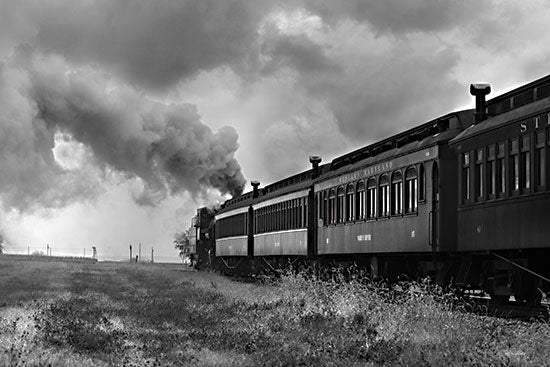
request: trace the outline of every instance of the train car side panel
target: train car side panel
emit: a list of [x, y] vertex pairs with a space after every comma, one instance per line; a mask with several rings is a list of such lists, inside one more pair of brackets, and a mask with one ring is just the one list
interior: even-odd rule
[[318, 251], [319, 255], [330, 254], [407, 252], [430, 252], [428, 228], [427, 213], [413, 216], [407, 216], [400, 218], [382, 219], [370, 222], [362, 222], [350, 225], [340, 225], [322, 228], [318, 229]]
[[493, 250], [510, 249], [545, 248], [550, 242], [550, 225], [549, 217], [550, 205], [550, 195], [546, 194], [519, 201], [515, 200], [504, 204], [488, 206], [488, 205], [461, 209], [459, 217], [459, 227], [462, 231], [459, 240], [459, 247], [461, 251], [475, 251], [481, 249]]
[[305, 256], [307, 255], [307, 229], [303, 229], [291, 230], [287, 231], [258, 234], [254, 235], [254, 252], [255, 256], [281, 256], [285, 255], [298, 256], [298, 255]]
[[238, 237], [230, 237], [216, 240], [216, 256], [220, 257], [229, 256], [248, 256], [248, 236], [240, 236]]

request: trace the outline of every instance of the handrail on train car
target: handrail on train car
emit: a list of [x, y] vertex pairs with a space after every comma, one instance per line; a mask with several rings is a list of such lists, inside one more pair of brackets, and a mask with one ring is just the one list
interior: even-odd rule
[[490, 254], [498, 258], [511, 264], [512, 265], [517, 267], [549, 283], [550, 283], [550, 279], [547, 278], [529, 269], [502, 256], [491, 251], [489, 251]]

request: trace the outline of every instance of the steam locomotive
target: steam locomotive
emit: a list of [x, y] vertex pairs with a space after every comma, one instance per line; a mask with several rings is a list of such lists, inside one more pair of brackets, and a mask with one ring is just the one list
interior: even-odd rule
[[395, 279], [402, 275], [413, 277], [428, 276], [438, 283], [481, 290], [498, 302], [508, 302], [511, 296], [519, 303], [536, 305], [550, 288], [550, 135], [550, 75], [486, 101], [491, 87], [487, 84], [472, 84], [469, 89], [476, 101], [476, 109], [452, 112], [403, 132], [321, 164], [321, 157], [310, 157], [311, 169], [260, 188], [259, 182], [253, 181], [251, 191], [226, 201], [219, 210], [199, 209], [193, 227], [197, 234], [197, 256], [205, 264], [227, 273], [245, 273], [279, 269], [289, 264], [356, 265], [367, 269], [372, 275]]

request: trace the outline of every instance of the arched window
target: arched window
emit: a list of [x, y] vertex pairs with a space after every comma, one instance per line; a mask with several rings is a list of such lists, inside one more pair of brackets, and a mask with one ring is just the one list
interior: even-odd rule
[[403, 183], [402, 176], [401, 172], [397, 171], [393, 173], [392, 178], [391, 206], [393, 215], [398, 215], [403, 213], [403, 196], [402, 198], [403, 190]]
[[420, 163], [418, 176], [419, 184], [418, 193], [419, 201], [424, 201], [425, 199], [425, 174], [424, 165]]
[[381, 216], [389, 216], [390, 212], [390, 199], [389, 180], [387, 175], [380, 176], [379, 185], [379, 192], [380, 204], [379, 209], [380, 207], [379, 214]]
[[405, 213], [412, 213], [417, 211], [417, 185], [418, 181], [416, 169], [413, 167], [407, 169], [405, 176]]
[[345, 211], [344, 213], [345, 205], [345, 194], [344, 189], [343, 187], [339, 187], [337, 193], [337, 215], [336, 215], [338, 224], [339, 223], [343, 223], [344, 221], [344, 217]]
[[348, 221], [353, 221], [354, 219], [355, 212], [354, 205], [354, 185], [350, 183], [347, 187], [346, 190], [346, 211], [345, 220]]
[[334, 189], [329, 190], [328, 205], [328, 223], [331, 224], [335, 223], [336, 219], [336, 193]]
[[367, 183], [367, 218], [372, 218], [376, 217], [377, 198], [376, 193], [376, 182], [375, 178], [370, 178]]
[[356, 211], [356, 218], [359, 219], [364, 219], [365, 217], [365, 188], [364, 181], [360, 181], [357, 183], [356, 190], [356, 207], [355, 205]]

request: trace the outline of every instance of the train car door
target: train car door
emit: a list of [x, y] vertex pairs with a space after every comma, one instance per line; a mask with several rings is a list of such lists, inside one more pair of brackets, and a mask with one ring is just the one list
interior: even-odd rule
[[431, 242], [432, 250], [436, 251], [439, 247], [440, 238], [439, 227], [439, 176], [438, 163], [434, 160], [432, 167], [432, 197], [431, 220], [431, 231], [430, 235], [432, 240]]

